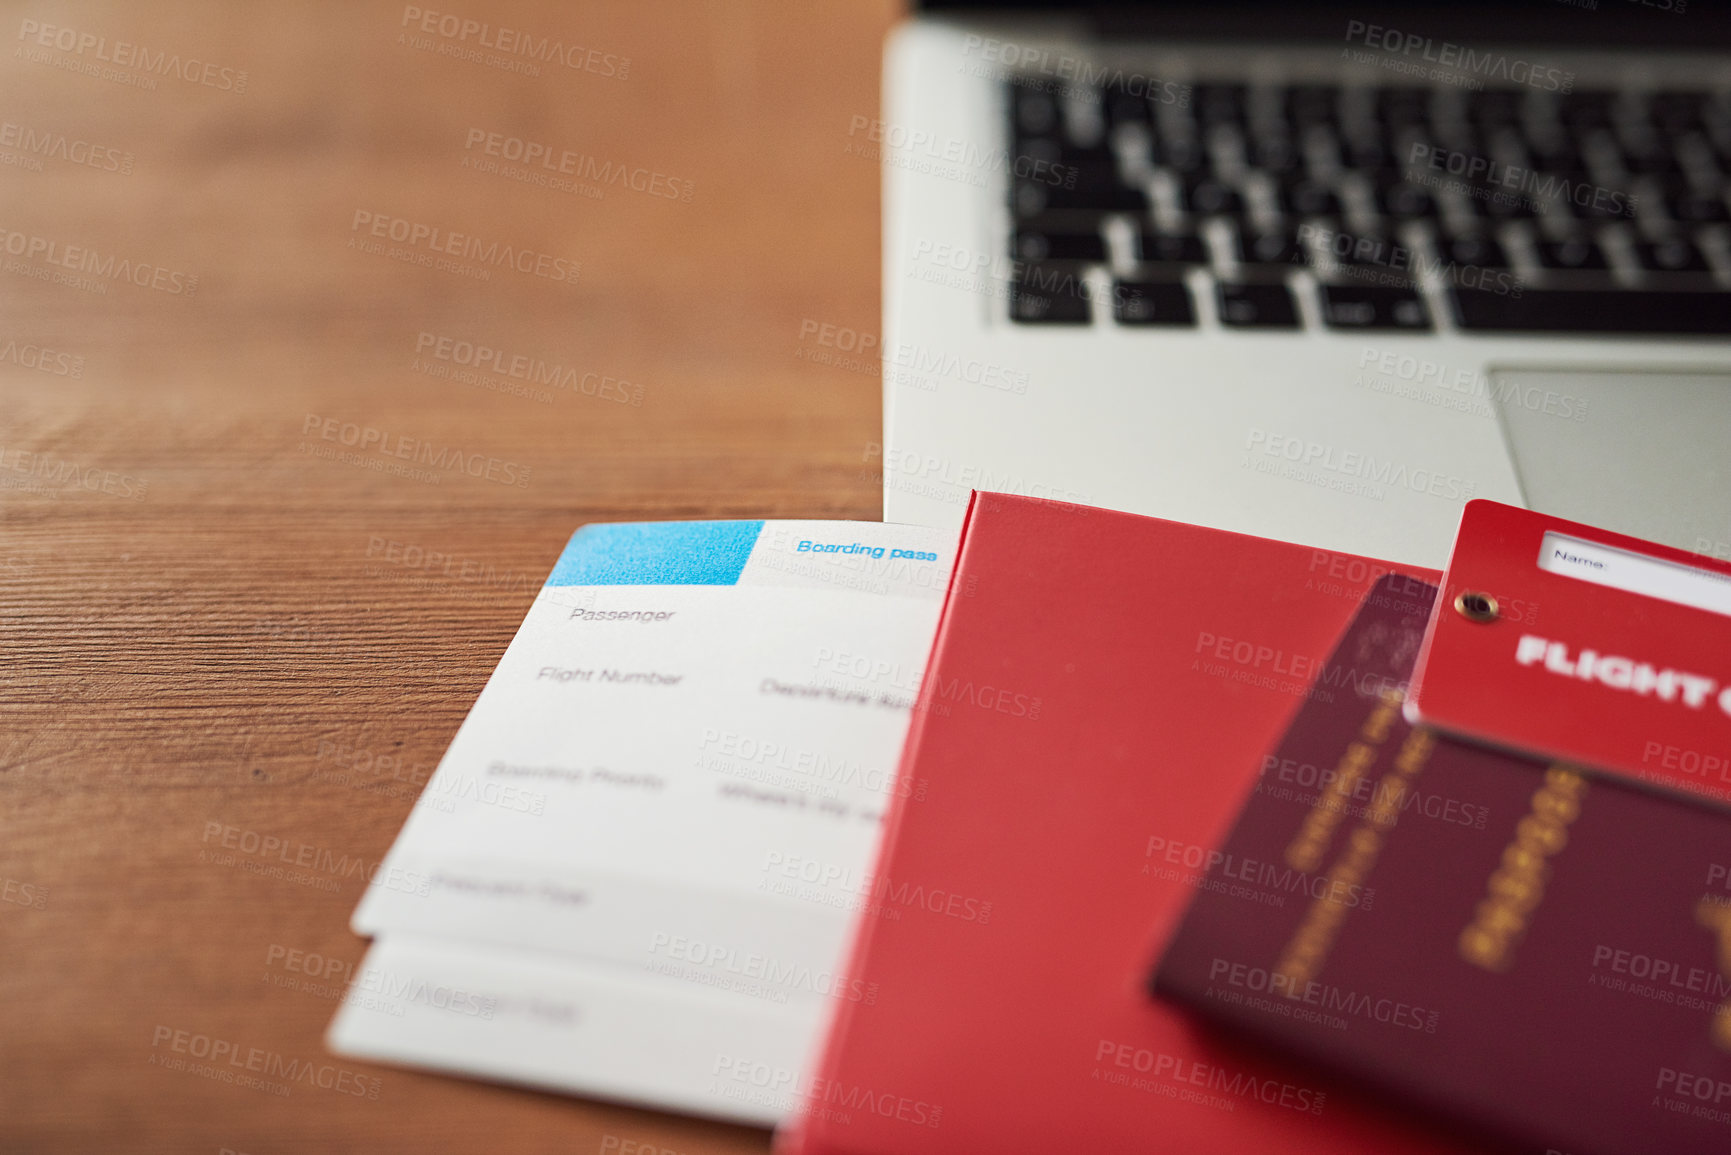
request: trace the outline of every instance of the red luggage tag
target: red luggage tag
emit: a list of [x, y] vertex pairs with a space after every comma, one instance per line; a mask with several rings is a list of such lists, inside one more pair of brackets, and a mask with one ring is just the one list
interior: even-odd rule
[[1731, 564], [1493, 501], [1468, 502], [1404, 708], [1409, 721], [1501, 748], [1620, 776], [1731, 807]]

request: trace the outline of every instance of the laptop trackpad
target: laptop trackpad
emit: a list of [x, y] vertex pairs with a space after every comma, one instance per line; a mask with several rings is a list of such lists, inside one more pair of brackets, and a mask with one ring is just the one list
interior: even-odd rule
[[1488, 376], [1527, 504], [1535, 510], [1710, 555], [1731, 558], [1731, 373], [1523, 369], [1491, 370]]

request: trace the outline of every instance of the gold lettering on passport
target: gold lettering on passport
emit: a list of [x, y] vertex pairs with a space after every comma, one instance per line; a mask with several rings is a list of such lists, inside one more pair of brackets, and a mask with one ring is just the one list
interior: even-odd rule
[[[1718, 966], [1724, 978], [1731, 979], [1731, 906], [1711, 896], [1701, 898], [1696, 907], [1695, 914], [1698, 925], [1716, 933]], [[1731, 998], [1727, 998], [1716, 1008], [1710, 1033], [1713, 1041], [1720, 1049], [1731, 1052]]]
[[1541, 902], [1551, 870], [1550, 860], [1568, 844], [1568, 828], [1577, 817], [1587, 784], [1583, 775], [1561, 766], [1551, 766], [1545, 773], [1543, 784], [1532, 796], [1530, 813], [1523, 817], [1487, 884], [1485, 897], [1479, 903], [1472, 922], [1462, 931], [1457, 944], [1462, 959], [1489, 971], [1504, 972], [1512, 965], [1514, 947], [1525, 934], [1531, 915]]
[[[1284, 979], [1286, 997], [1298, 997], [1319, 974], [1350, 908], [1341, 897], [1365, 882], [1379, 855], [1389, 830], [1396, 823], [1411, 783], [1425, 766], [1435, 746], [1435, 736], [1423, 728], [1412, 730], [1403, 742], [1388, 773], [1379, 781], [1374, 800], [1360, 823], [1348, 837], [1342, 853], [1331, 868], [1322, 897], [1315, 899], [1276, 965], [1274, 973]], [[1403, 694], [1390, 690], [1384, 698], [1397, 709]]]
[[1286, 861], [1292, 868], [1307, 872], [1315, 872], [1345, 813], [1345, 801], [1374, 761], [1378, 746], [1387, 736], [1402, 696], [1398, 691], [1387, 691], [1362, 725], [1359, 739], [1351, 743], [1336, 767], [1332, 781], [1324, 788], [1286, 852]]

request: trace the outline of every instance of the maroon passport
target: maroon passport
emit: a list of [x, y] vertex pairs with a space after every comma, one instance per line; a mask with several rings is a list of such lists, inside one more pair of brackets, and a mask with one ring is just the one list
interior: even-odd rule
[[1277, 748], [1265, 757], [1259, 781], [1152, 978], [1153, 990], [1219, 1023], [1341, 1072], [1515, 1150], [1583, 1155], [1726, 1155], [1731, 1139], [1731, 816], [1620, 782], [1447, 739], [1403, 722], [1399, 704], [1437, 590], [1414, 579], [1391, 576], [1369, 594]]

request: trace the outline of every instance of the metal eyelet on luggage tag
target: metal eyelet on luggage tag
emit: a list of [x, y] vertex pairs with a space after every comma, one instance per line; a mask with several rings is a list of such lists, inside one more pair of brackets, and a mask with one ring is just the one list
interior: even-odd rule
[[1495, 597], [1487, 593], [1467, 590], [1460, 593], [1454, 600], [1454, 609], [1464, 617], [1475, 622], [1486, 623], [1497, 620], [1500, 614], [1499, 606]]

